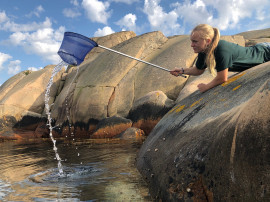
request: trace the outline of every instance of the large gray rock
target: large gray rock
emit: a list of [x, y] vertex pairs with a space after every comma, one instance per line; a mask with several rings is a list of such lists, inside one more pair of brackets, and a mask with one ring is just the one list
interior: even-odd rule
[[233, 76], [227, 82], [204, 93], [196, 92], [183, 99], [171, 110], [161, 120], [152, 131], [141, 148], [137, 160], [137, 167], [148, 183], [152, 196], [168, 201], [188, 201], [192, 200], [219, 201], [267, 201], [270, 196], [270, 190], [268, 184], [270, 183], [269, 170], [270, 165], [269, 158], [270, 153], [268, 149], [270, 145], [269, 137], [270, 131], [270, 62], [268, 62]]
[[[126, 92], [119, 94], [125, 87], [127, 87], [129, 92], [128, 86], [124, 86], [123, 87], [122, 81], [130, 80], [130, 76], [134, 75], [135, 72], [133, 68], [138, 62], [108, 51], [99, 54], [99, 56], [93, 61], [84, 64], [80, 67], [80, 71], [76, 79], [74, 88], [69, 95], [72, 95], [71, 99], [72, 103], [69, 104], [70, 108], [70, 119], [72, 123], [81, 122], [86, 123], [91, 119], [95, 119], [100, 120], [107, 117], [124, 114], [127, 115], [129, 110], [132, 106], [133, 98], [132, 94], [128, 96]], [[154, 32], [132, 38], [118, 45], [113, 48], [119, 51], [138, 58], [143, 58], [151, 53], [168, 40], [161, 32]], [[63, 99], [66, 95], [66, 92], [62, 97], [61, 105], [56, 105], [52, 113], [54, 118], [60, 122], [64, 120], [59, 120], [59, 106], [64, 106]], [[124, 106], [121, 104], [125, 103]]]
[[[162, 90], [170, 99], [176, 99], [186, 80], [181, 77], [177, 78], [164, 71], [114, 53], [107, 51], [98, 54], [94, 60], [85, 61], [80, 67], [77, 76], [74, 69], [65, 76], [66, 82], [60, 94], [57, 98], [54, 106], [52, 110], [52, 117], [57, 120], [57, 124], [63, 123], [69, 117], [69, 122], [74, 123], [79, 122], [87, 124], [91, 120], [99, 120], [116, 115], [126, 117], [131, 109], [134, 102], [151, 91]], [[160, 32], [154, 32], [131, 38], [112, 48], [118, 51], [165, 67], [172, 70], [175, 66], [189, 66], [196, 56], [190, 47], [189, 36], [178, 36], [168, 39]], [[68, 110], [65, 106], [69, 106]]]
[[[24, 116], [28, 115], [33, 116], [37, 116], [41, 117], [44, 110], [45, 100], [45, 91], [52, 73], [54, 66], [48, 66], [41, 70], [33, 72], [28, 72], [29, 74], [22, 75], [22, 73], [19, 74], [7, 81], [1, 88], [0, 113], [0, 117], [7, 116], [13, 116], [18, 121]], [[64, 71], [64, 67], [54, 78], [54, 82], [51, 88], [50, 95], [50, 103], [54, 103], [53, 102], [57, 94], [57, 91], [60, 80], [61, 75]]]
[[[136, 34], [132, 31], [123, 31], [121, 32], [120, 32], [108, 35], [101, 37], [93, 37], [92, 39], [98, 44], [108, 48], [112, 48], [117, 45], [136, 36]], [[98, 54], [103, 52], [107, 50], [100, 48], [95, 48], [89, 52], [86, 56], [84, 62], [84, 63], [87, 62], [94, 60], [98, 55]]]
[[[176, 77], [172, 76], [169, 72], [164, 71], [142, 63], [137, 64], [138, 71], [134, 81], [135, 88], [134, 95], [134, 99], [136, 100], [150, 92], [155, 90], [159, 90], [163, 92], [171, 99], [175, 100], [183, 87], [187, 79], [182, 77]], [[156, 51], [152, 54], [147, 57], [146, 60], [152, 63], [171, 70], [177, 67], [190, 67], [192, 64], [196, 56], [190, 46], [190, 41], [189, 36], [176, 36], [169, 39], [160, 49]]]
[[[8, 80], [1, 86], [0, 91], [0, 139], [19, 139], [23, 137], [31, 139], [29, 138], [41, 137], [35, 133], [36, 128], [40, 123], [45, 121], [43, 117], [44, 113], [45, 99], [45, 91], [52, 73], [54, 66], [50, 65], [41, 70], [33, 72], [29, 71], [25, 71], [18, 74]], [[51, 86], [51, 90], [49, 95], [50, 99], [50, 104], [52, 104], [57, 94], [58, 86], [59, 88], [61, 74], [64, 72], [64, 68], [55, 76], [53, 85]], [[30, 130], [33, 132], [26, 133], [22, 133], [22, 130]], [[21, 132], [17, 132], [18, 129]]]
[[174, 101], [170, 99], [161, 91], [154, 91], [147, 94], [134, 102], [133, 106], [130, 111], [128, 117], [130, 119], [133, 121], [133, 127], [139, 128], [143, 130], [144, 131], [146, 135], [148, 135], [161, 118], [175, 105]]
[[269, 38], [270, 34], [270, 28], [266, 28], [268, 29], [255, 30], [244, 32], [237, 34], [238, 35], [243, 36], [244, 38], [248, 40], [252, 39], [265, 38]]

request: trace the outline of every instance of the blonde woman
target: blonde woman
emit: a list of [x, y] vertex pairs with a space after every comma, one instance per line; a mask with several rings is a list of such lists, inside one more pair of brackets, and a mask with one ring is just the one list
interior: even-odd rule
[[236, 44], [225, 41], [220, 39], [220, 33], [218, 29], [206, 24], [200, 24], [193, 29], [190, 36], [191, 42], [191, 46], [196, 54], [198, 52], [198, 58], [194, 67], [188, 68], [176, 68], [169, 72], [175, 76], [179, 76], [179, 74], [195, 75], [201, 75], [205, 70], [208, 67], [211, 73], [214, 77], [212, 81], [206, 84], [202, 83], [198, 84], [198, 88], [202, 93], [210, 89], [227, 81], [228, 75], [228, 71], [243, 71], [247, 69], [257, 65], [265, 62], [270, 61], [270, 43], [264, 43], [258, 44], [254, 46], [248, 47], [243, 47]]

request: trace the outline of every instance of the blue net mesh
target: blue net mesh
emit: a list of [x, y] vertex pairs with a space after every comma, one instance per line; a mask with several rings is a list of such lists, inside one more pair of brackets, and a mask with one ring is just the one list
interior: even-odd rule
[[89, 38], [79, 34], [71, 32], [65, 32], [64, 34], [64, 38], [62, 42], [61, 46], [58, 52], [58, 54], [64, 62], [65, 62], [71, 65], [76, 65], [76, 66], [82, 63], [87, 53], [93, 49], [93, 48], [98, 46], [98, 44], [94, 41]]

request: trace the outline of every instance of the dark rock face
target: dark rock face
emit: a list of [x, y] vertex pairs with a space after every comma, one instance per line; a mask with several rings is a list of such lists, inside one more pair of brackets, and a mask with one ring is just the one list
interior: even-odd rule
[[209, 201], [258, 201], [270, 199], [270, 189], [267, 185], [270, 181], [268, 173], [270, 163], [269, 159], [270, 153], [268, 149], [270, 145], [269, 137], [270, 133], [270, 68], [270, 64], [266, 63], [234, 76], [222, 85], [202, 94], [197, 92], [182, 100], [162, 118], [147, 138], [138, 155], [137, 164], [138, 169], [148, 182], [152, 195], [163, 200], [178, 201], [200, 200]]
[[134, 102], [133, 106], [128, 115], [128, 119], [132, 120], [133, 124], [133, 127], [139, 128], [143, 130], [144, 131], [146, 135], [148, 135], [161, 118], [175, 105], [174, 101], [170, 99], [161, 91], [154, 91], [147, 94]]
[[127, 129], [123, 132], [116, 136], [118, 138], [125, 140], [138, 140], [140, 141], [144, 139], [145, 138], [145, 134], [143, 130], [133, 127], [131, 127]]
[[105, 118], [98, 123], [96, 131], [90, 136], [93, 138], [110, 138], [120, 134], [121, 133], [132, 126], [132, 124], [131, 120], [121, 117], [114, 116], [114, 117]]

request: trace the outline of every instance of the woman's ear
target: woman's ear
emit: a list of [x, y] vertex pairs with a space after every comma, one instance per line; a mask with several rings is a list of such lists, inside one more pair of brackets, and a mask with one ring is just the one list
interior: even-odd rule
[[208, 47], [210, 45], [212, 40], [210, 39], [206, 39], [206, 43]]

